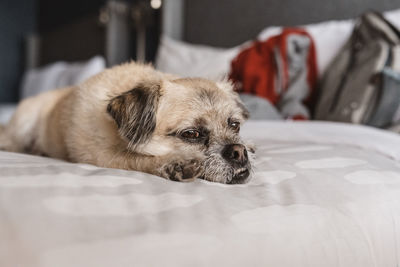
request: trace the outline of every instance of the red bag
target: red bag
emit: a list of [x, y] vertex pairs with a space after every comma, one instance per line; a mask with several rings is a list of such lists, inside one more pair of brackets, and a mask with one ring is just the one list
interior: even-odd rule
[[266, 41], [257, 41], [250, 47], [242, 51], [231, 63], [231, 70], [229, 78], [234, 82], [236, 90], [240, 93], [247, 93], [259, 96], [269, 100], [272, 104], [276, 105], [285, 117], [295, 119], [306, 119], [310, 117], [309, 112], [305, 104], [310, 105], [313, 98], [314, 98], [317, 79], [317, 70], [315, 46], [311, 37], [307, 32], [301, 29], [293, 28], [285, 28], [280, 35], [272, 37]]

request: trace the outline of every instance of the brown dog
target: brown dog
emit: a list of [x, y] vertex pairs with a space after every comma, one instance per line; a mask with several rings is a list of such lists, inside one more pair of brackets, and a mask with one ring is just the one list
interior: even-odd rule
[[181, 79], [155, 71], [151, 66], [133, 63], [129, 63], [106, 70], [80, 85], [48, 92], [22, 101], [9, 124], [0, 132], [0, 148], [10, 151], [45, 155], [75, 162], [88, 163], [103, 167], [137, 170], [161, 176], [172, 180], [187, 181], [199, 178], [222, 183], [242, 183], [247, 180], [251, 169], [247, 150], [239, 136], [240, 125], [249, 115], [228, 82], [215, 82], [198, 78], [189, 78]]

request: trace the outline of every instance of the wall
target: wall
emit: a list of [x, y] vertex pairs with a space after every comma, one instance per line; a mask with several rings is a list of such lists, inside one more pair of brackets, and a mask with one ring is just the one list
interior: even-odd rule
[[0, 3], [0, 57], [1, 61], [0, 68], [0, 102], [15, 102], [18, 98], [18, 86], [23, 72], [24, 60], [24, 38], [26, 34], [34, 32], [35, 28], [35, 0], [2, 0]]
[[38, 17], [37, 21], [38, 23], [37, 27], [39, 32], [48, 32], [63, 26], [64, 25], [86, 16], [89, 14], [98, 14], [100, 8], [106, 4], [106, 0], [38, 0]]
[[197, 1], [187, 0], [185, 4], [184, 40], [194, 43], [200, 43], [225, 47], [237, 45], [255, 37], [263, 28], [273, 25], [281, 25], [288, 26], [306, 24], [332, 19], [345, 19], [354, 17], [369, 9], [374, 9], [379, 11], [400, 8], [400, 0], [283, 0], [253, 0], [249, 1], [237, 0], [205, 0]]

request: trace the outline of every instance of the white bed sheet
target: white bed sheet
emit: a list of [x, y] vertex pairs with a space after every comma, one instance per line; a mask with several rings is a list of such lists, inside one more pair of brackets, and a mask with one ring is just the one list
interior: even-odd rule
[[400, 136], [389, 132], [360, 126], [331, 123], [307, 122], [248, 122], [243, 129], [243, 136], [254, 141], [258, 148], [253, 179], [246, 185], [225, 185], [201, 181], [186, 184], [167, 181], [157, 177], [137, 172], [108, 169], [82, 164], [72, 164], [57, 160], [0, 151], [0, 266], [120, 266], [352, 266], [400, 266]]

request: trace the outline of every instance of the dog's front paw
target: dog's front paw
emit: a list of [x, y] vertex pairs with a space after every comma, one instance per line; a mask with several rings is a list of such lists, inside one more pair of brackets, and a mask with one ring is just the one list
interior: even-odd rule
[[204, 172], [203, 166], [201, 161], [197, 159], [193, 159], [187, 160], [182, 159], [180, 160], [175, 160], [169, 163], [164, 165], [161, 169], [161, 176], [168, 179], [175, 181], [186, 182], [190, 182], [202, 176]]

